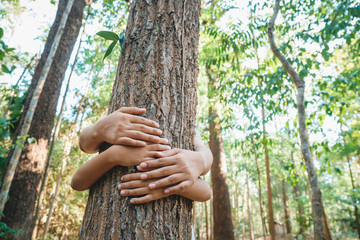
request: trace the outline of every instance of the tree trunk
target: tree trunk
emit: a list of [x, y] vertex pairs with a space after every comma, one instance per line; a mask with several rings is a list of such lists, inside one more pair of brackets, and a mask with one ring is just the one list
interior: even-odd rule
[[270, 172], [270, 162], [268, 152], [266, 135], [265, 120], [265, 113], [264, 106], [262, 106], [262, 116], [263, 136], [265, 160], [266, 169], [267, 187], [267, 192], [268, 208], [269, 230], [271, 238], [271, 240], [275, 240], [275, 230], [274, 217], [272, 201], [271, 177]]
[[[252, 217], [251, 198], [250, 196], [249, 179], [249, 174], [247, 168], [246, 170], [246, 178], [247, 196], [247, 211], [248, 215], [249, 231], [249, 236], [250, 240], [254, 240], [255, 239], [254, 236], [253, 226]], [[246, 166], [248, 169], [248, 164], [247, 159], [246, 157]]]
[[[18, 239], [30, 238], [31, 232], [32, 216], [36, 201], [39, 184], [45, 164], [47, 151], [48, 141], [50, 137], [55, 115], [57, 102], [60, 92], [61, 85], [69, 59], [81, 25], [85, 1], [75, 1], [71, 9], [65, 28], [48, 74], [34, 114], [29, 132], [29, 136], [37, 139], [37, 144], [34, 143], [30, 144], [27, 143], [22, 151], [20, 158], [9, 193], [10, 198], [5, 207], [4, 213], [5, 215], [4, 221], [13, 229], [21, 229], [25, 232], [15, 235]], [[21, 135], [20, 131], [21, 127], [24, 123], [26, 113], [29, 108], [30, 101], [33, 97], [33, 93], [45, 64], [46, 59], [49, 54], [60, 22], [66, 5], [67, 1], [61, 0], [59, 4], [55, 21], [51, 29], [40, 61], [36, 69], [34, 77], [30, 86], [24, 112], [16, 136]], [[10, 152], [9, 156], [13, 155]]]
[[306, 125], [305, 100], [304, 91], [305, 93], [305, 83], [291, 65], [286, 58], [282, 55], [278, 49], [275, 44], [273, 32], [274, 25], [280, 6], [280, 0], [276, 0], [274, 8], [274, 13], [269, 22], [268, 27], [268, 35], [270, 43], [271, 49], [276, 57], [280, 60], [284, 68], [291, 77], [296, 87], [297, 91], [297, 106], [298, 112], [299, 130], [301, 146], [301, 150], [306, 166], [310, 183], [311, 191], [311, 198], [313, 218], [314, 232], [315, 240], [321, 240], [325, 239], [324, 233], [323, 218], [323, 213], [324, 213], [322, 201], [321, 190], [320, 190], [314, 165], [310, 150], [310, 145], [308, 139]]
[[282, 184], [282, 196], [284, 212], [284, 217], [286, 226], [287, 234], [290, 234], [291, 232], [291, 223], [289, 211], [288, 200], [287, 196], [286, 191], [285, 181], [283, 179]]
[[[128, 22], [125, 37], [124, 48], [119, 59], [118, 70], [113, 89], [109, 112], [112, 112], [123, 106], [135, 106], [147, 108], [146, 117], [159, 122], [163, 132], [163, 136], [167, 137], [172, 148], [193, 149], [192, 141], [195, 133], [194, 129], [196, 112], [196, 83], [198, 72], [198, 65], [197, 61], [198, 53], [199, 25], [200, 1], [192, 1], [180, 0], [174, 1], [134, 0], [130, 8]], [[121, 177], [136, 168], [118, 167], [112, 169], [91, 187], [82, 225], [79, 235], [79, 239], [191, 239], [192, 207], [192, 201], [179, 196], [172, 196], [145, 204], [139, 205], [131, 205], [128, 197], [122, 197], [116, 187], [120, 182]]]
[[[299, 181], [296, 181], [295, 185], [293, 186], [294, 190], [294, 192], [297, 208], [297, 214], [296, 221], [298, 222], [299, 228], [298, 235], [302, 235], [304, 232], [305, 227], [306, 229], [306, 220], [304, 215], [305, 213], [303, 204], [300, 201], [300, 196], [301, 196], [300, 192]], [[294, 166], [295, 166], [294, 155], [293, 157], [294, 153], [295, 152], [291, 151], [291, 159]], [[295, 171], [294, 176], [294, 178], [299, 179], [299, 177], [297, 173]]]
[[258, 190], [259, 200], [260, 214], [263, 231], [264, 240], [265, 238], [266, 240], [266, 235], [267, 233], [265, 217], [264, 215], [262, 201], [262, 195], [261, 180], [260, 169], [258, 163], [258, 158], [255, 144], [253, 134], [251, 137], [252, 147], [254, 154], [255, 161], [256, 165], [258, 180]]
[[[210, 149], [213, 155], [213, 163], [211, 167], [211, 178], [213, 194], [213, 198], [214, 238], [216, 240], [228, 239], [229, 240], [234, 239], [234, 232], [231, 213], [230, 199], [229, 195], [225, 154], [220, 124], [219, 121], [219, 108], [218, 104], [211, 104], [209, 108], [209, 125], [210, 139], [209, 143]], [[217, 84], [214, 78], [211, 76], [210, 69], [206, 70], [209, 79], [208, 88], [208, 96], [210, 102], [211, 100], [211, 93], [217, 89]]]

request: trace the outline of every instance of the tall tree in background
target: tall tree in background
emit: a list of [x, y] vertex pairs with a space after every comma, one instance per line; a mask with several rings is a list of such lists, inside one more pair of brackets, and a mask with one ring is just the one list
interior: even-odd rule
[[210, 137], [209, 146], [213, 156], [213, 163], [211, 169], [211, 178], [213, 197], [213, 215], [214, 223], [213, 228], [215, 240], [226, 239], [234, 239], [234, 232], [231, 213], [231, 209], [228, 184], [227, 175], [226, 159], [220, 123], [220, 105], [215, 103], [214, 93], [217, 91], [218, 84], [212, 74], [210, 69], [207, 69], [208, 83], [208, 98], [210, 103], [209, 112], [209, 129]]
[[289, 62], [276, 46], [273, 33], [274, 25], [280, 6], [280, 0], [276, 0], [274, 8], [274, 13], [269, 22], [268, 27], [268, 35], [270, 43], [271, 49], [276, 57], [279, 59], [284, 68], [288, 73], [291, 77], [296, 87], [297, 91], [297, 106], [298, 112], [299, 130], [301, 145], [301, 151], [305, 162], [311, 188], [311, 199], [313, 216], [314, 232], [314, 236], [316, 240], [325, 239], [323, 221], [323, 215], [324, 211], [322, 201], [321, 192], [311, 154], [306, 125], [305, 100], [305, 82], [294, 69]]
[[[158, 122], [162, 128], [164, 137], [168, 138], [172, 147], [191, 149], [194, 132], [196, 109], [196, 81], [198, 73], [198, 65], [197, 60], [198, 52], [200, 0], [192, 1], [180, 0], [174, 1], [134, 0], [131, 5], [125, 37], [124, 48], [119, 59], [118, 72], [115, 82], [109, 112], [113, 112], [122, 106], [135, 106], [147, 108], [147, 117]], [[177, 196], [167, 198], [141, 205], [130, 205], [128, 198], [121, 197], [116, 187], [122, 175], [128, 173], [129, 167], [115, 167], [105, 175], [95, 184], [91, 188], [80, 234], [81, 239], [93, 238], [118, 239], [191, 239], [191, 214], [192, 204], [190, 200]]]
[[[66, 23], [62, 37], [48, 74], [41, 94], [35, 111], [28, 135], [36, 139], [37, 143], [26, 143], [22, 151], [9, 194], [10, 199], [5, 206], [4, 213], [5, 217], [4, 220], [12, 229], [22, 229], [24, 232], [15, 236], [19, 239], [30, 238], [31, 230], [31, 225], [39, 184], [44, 168], [46, 159], [48, 143], [53, 125], [56, 111], [56, 107], [62, 83], [71, 53], [80, 29], [85, 5], [85, 1], [75, 1], [73, 5]], [[67, 0], [60, 0], [55, 20], [50, 30], [39, 64], [38, 64], [28, 92], [28, 96], [23, 114], [15, 139], [19, 136], [21, 127], [24, 123], [25, 116], [33, 93], [42, 71], [51, 47], [65, 8], [67, 4]], [[13, 155], [10, 152], [9, 156]]]

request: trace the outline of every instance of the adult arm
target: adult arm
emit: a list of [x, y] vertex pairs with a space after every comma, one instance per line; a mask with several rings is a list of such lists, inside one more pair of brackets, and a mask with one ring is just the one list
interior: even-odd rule
[[136, 115], [146, 112], [146, 109], [134, 107], [123, 107], [107, 116], [101, 119], [93, 125], [90, 126], [83, 129], [80, 135], [79, 145], [82, 151], [89, 153], [93, 153], [98, 151], [98, 149], [103, 142], [107, 142], [113, 144], [119, 144], [131, 146], [145, 146], [147, 142], [159, 143], [159, 136], [163, 132], [159, 129], [159, 124], [154, 121]]
[[[146, 160], [154, 159], [157, 151], [162, 151], [170, 149], [169, 145], [155, 144], [149, 144], [143, 147], [135, 147], [119, 145], [114, 145], [85, 163], [76, 171], [72, 179], [71, 186], [74, 190], [82, 191], [87, 189], [91, 186], [101, 177], [112, 168], [117, 165], [128, 166], [133, 166], [137, 165]], [[160, 139], [163, 144], [165, 139]]]

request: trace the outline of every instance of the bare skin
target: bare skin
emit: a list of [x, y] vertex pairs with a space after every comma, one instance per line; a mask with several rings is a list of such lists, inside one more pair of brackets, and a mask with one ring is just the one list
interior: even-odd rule
[[133, 107], [122, 108], [102, 119], [93, 125], [84, 129], [80, 135], [80, 140], [79, 144], [82, 150], [90, 153], [96, 152], [100, 145], [105, 141], [114, 145], [90, 160], [80, 167], [74, 175], [72, 181], [71, 185], [73, 189], [81, 191], [87, 189], [108, 171], [116, 165], [127, 166], [137, 166], [138, 170], [143, 172], [123, 176], [122, 180], [123, 182], [119, 187], [122, 196], [134, 196], [145, 195], [138, 198], [132, 198], [131, 203], [137, 204], [144, 203], [175, 194], [181, 195], [190, 199], [197, 201], [205, 201], [209, 199], [211, 194], [210, 189], [206, 182], [198, 177], [208, 172], [212, 162], [212, 156], [210, 150], [204, 146], [199, 138], [194, 138], [195, 146], [195, 151], [179, 149], [172, 149], [167, 145], [167, 140], [159, 137], [162, 131], [158, 129], [159, 125], [155, 122], [133, 114], [141, 114], [147, 110]]
[[134, 107], [123, 107], [102, 119], [101, 119], [93, 125], [82, 130], [79, 143], [81, 150], [88, 153], [93, 153], [97, 152], [100, 145], [105, 142], [118, 145], [137, 146], [145, 146], [147, 142], [159, 143], [160, 139], [161, 131], [159, 128], [159, 124], [153, 121], [137, 115], [144, 113], [146, 109]]

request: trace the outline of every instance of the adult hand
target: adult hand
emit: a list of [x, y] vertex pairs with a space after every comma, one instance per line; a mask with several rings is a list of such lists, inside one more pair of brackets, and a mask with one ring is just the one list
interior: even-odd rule
[[131, 146], [144, 146], [146, 145], [145, 141], [159, 143], [159, 136], [163, 132], [159, 129], [159, 124], [154, 121], [145, 118], [137, 115], [145, 112], [146, 109], [134, 107], [123, 107], [118, 110], [114, 112], [106, 117], [98, 121], [95, 125], [94, 136], [99, 138], [106, 142], [113, 144], [119, 144]]
[[198, 152], [180, 149], [172, 149], [165, 151], [156, 153], [157, 159], [144, 161], [138, 166], [138, 170], [143, 172], [134, 173], [125, 175], [121, 178], [124, 183], [122, 185], [124, 189], [129, 187], [126, 183], [132, 181], [140, 179], [142, 180], [157, 179], [149, 184], [149, 189], [153, 189], [164, 188], [164, 193], [168, 194], [176, 192], [182, 192], [188, 190], [191, 185], [196, 181], [205, 168], [205, 162], [201, 153]]
[[121, 145], [113, 145], [106, 150], [106, 155], [107, 153], [109, 163], [112, 165], [130, 166], [134, 166], [138, 165], [147, 160], [152, 160], [156, 158], [156, 153], [159, 151], [165, 151], [170, 149], [170, 146], [166, 145], [167, 140], [163, 138], [160, 138], [160, 143], [158, 144], [149, 143], [145, 146], [141, 147], [137, 147]]
[[149, 189], [148, 185], [155, 180], [142, 180], [138, 179], [130, 182], [125, 183], [121, 183], [118, 187], [118, 189], [122, 191], [119, 193], [123, 196], [127, 196], [131, 197], [138, 196], [142, 196], [137, 198], [132, 198], [129, 203], [135, 204], [139, 204], [146, 203], [152, 201], [169, 196], [171, 194], [165, 193], [163, 188], [153, 189]]

